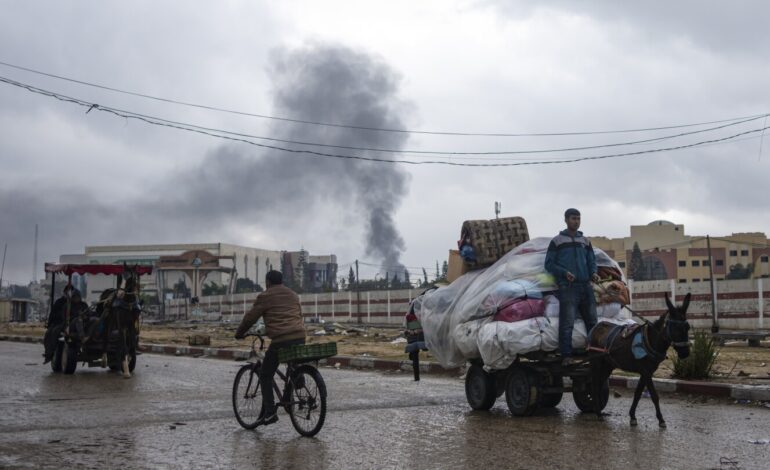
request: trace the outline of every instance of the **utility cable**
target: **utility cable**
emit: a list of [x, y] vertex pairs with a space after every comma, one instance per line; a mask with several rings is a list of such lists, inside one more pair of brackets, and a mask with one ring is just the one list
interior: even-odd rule
[[[208, 132], [212, 132], [250, 139], [255, 139], [281, 143], [337, 149], [400, 154], [405, 156], [428, 155], [469, 156], [520, 155], [570, 152], [651, 143], [702, 133], [708, 132], [742, 124], [764, 118], [766, 119], [769, 115], [763, 115], [704, 129], [640, 140], [597, 145], [561, 148], [507, 151], [461, 152], [455, 151], [402, 150], [394, 149], [348, 146], [282, 139], [230, 131], [171, 120], [111, 107], [103, 107], [119, 112], [133, 115], [139, 118], [147, 118], [173, 125], [188, 127]], [[78, 101], [85, 102], [84, 100], [64, 95], [37, 87], [32, 87], [36, 89]], [[0, 80], [10, 84], [27, 85], [20, 82], [0, 76]], [[498, 161], [508, 161], [511, 159], [494, 159]], [[483, 159], [488, 161], [493, 159]]]
[[294, 123], [359, 130], [430, 135], [492, 137], [518, 137], [571, 136], [644, 132], [693, 127], [730, 122], [763, 117], [769, 113], [734, 118], [696, 123], [631, 129], [569, 132], [521, 133], [481, 133], [417, 130], [373, 127], [305, 120], [281, 117], [247, 112], [159, 97], [75, 79], [0, 61], [0, 65], [56, 79], [113, 92], [162, 102], [226, 113]]
[[499, 163], [475, 163], [432, 160], [424, 160], [420, 161], [401, 159], [389, 159], [356, 155], [348, 155], [327, 153], [309, 150], [293, 149], [272, 145], [263, 144], [249, 140], [194, 128], [185, 124], [171, 124], [150, 116], [146, 116], [118, 110], [51, 92], [5, 78], [0, 78], [0, 82], [26, 89], [31, 92], [39, 94], [88, 108], [87, 113], [93, 110], [109, 113], [127, 119], [135, 119], [153, 125], [178, 129], [231, 141], [239, 142], [263, 148], [297, 154], [302, 154], [322, 157], [385, 163], [397, 163], [409, 165], [439, 165], [465, 167], [509, 167], [539, 165], [547, 165], [617, 158], [650, 154], [692, 148], [707, 144], [726, 141], [747, 135], [764, 131], [769, 127], [754, 129], [719, 138], [676, 146], [613, 154], [578, 157], [547, 161], [530, 161]]

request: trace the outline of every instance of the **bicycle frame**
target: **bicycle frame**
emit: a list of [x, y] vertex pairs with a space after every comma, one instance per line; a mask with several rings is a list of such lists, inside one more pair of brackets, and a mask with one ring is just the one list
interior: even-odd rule
[[[289, 380], [295, 367], [292, 363], [285, 363], [285, 372], [280, 371], [280, 364], [276, 371], [276, 375], [283, 381], [283, 390], [279, 385], [277, 380], [274, 376], [272, 383], [275, 396], [278, 399], [276, 405], [284, 407], [288, 412], [288, 406], [299, 403], [295, 401], [291, 401], [288, 395], [289, 387]], [[256, 336], [252, 344], [252, 357], [259, 357], [258, 351], [256, 350], [255, 345], [258, 339], [260, 343], [259, 352], [260, 354], [264, 349], [264, 338], [260, 335], [255, 334], [246, 336]], [[260, 368], [262, 364], [262, 358], [261, 358], [253, 364], [253, 370], [259, 378], [259, 374], [256, 369]]]

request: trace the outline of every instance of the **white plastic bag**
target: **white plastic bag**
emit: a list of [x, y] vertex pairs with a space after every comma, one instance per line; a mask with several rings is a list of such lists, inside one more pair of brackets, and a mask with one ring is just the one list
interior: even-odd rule
[[[544, 271], [544, 262], [550, 238], [536, 238], [516, 247], [490, 267], [466, 273], [449, 285], [426, 293], [415, 302], [415, 312], [423, 327], [426, 344], [435, 358], [446, 368], [460, 367], [469, 358], [464, 351], [474, 352], [464, 344], [461, 350], [457, 340], [470, 340], [470, 336], [460, 337], [455, 335], [459, 325], [475, 320], [488, 319], [495, 313], [498, 306], [495, 302], [499, 296], [493, 294], [498, 285], [514, 280], [526, 281], [527, 295], [548, 294], [558, 289], [552, 276]], [[524, 353], [535, 340], [523, 342], [514, 342], [504, 347], [507, 355]], [[598, 266], [620, 267], [601, 250], [594, 248]], [[551, 306], [548, 328], [553, 329], [553, 323], [558, 324], [558, 308]], [[480, 355], [484, 357], [482, 331], [489, 332], [487, 323], [479, 331], [478, 343]], [[558, 348], [558, 328], [556, 328], [556, 347], [550, 348], [553, 342], [550, 337], [545, 343], [549, 350]], [[542, 346], [542, 335], [538, 333], [537, 343]], [[585, 328], [581, 344], [585, 344]], [[487, 356], [494, 357], [491, 350]], [[510, 338], [503, 333], [502, 338]], [[545, 317], [538, 317], [541, 322]]]

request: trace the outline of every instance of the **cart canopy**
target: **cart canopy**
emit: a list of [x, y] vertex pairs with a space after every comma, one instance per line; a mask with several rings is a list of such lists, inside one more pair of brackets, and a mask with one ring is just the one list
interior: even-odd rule
[[[125, 267], [123, 264], [71, 264], [45, 263], [45, 273], [56, 273], [68, 275], [77, 274], [81, 275], [86, 274], [94, 274], [117, 275], [123, 274]], [[152, 273], [152, 266], [138, 265], [135, 269], [139, 275], [148, 275]]]

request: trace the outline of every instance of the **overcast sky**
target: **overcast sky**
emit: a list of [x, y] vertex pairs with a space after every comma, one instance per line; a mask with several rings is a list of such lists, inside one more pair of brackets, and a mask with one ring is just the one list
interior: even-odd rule
[[[723, 139], [727, 141], [677, 150], [571, 163], [502, 167], [474, 167], [381, 163], [290, 153], [149, 124], [85, 108], [0, 82], [0, 244], [9, 244], [3, 280], [24, 284], [32, 278], [34, 224], [40, 227], [38, 277], [43, 263], [96, 244], [226, 242], [277, 250], [307, 249], [313, 254], [336, 253], [341, 264], [358, 259], [378, 264], [433, 268], [455, 245], [463, 219], [494, 218], [494, 201], [502, 202], [503, 216], [524, 216], [532, 236], [552, 236], [562, 228], [564, 208], [580, 208], [586, 235], [627, 236], [630, 227], [661, 218], [684, 224], [687, 234], [719, 236], [744, 231], [770, 233], [770, 144], [764, 114], [770, 112], [769, 3], [762, 1], [709, 2], [521, 1], [281, 1], [184, 2], [1, 2], [0, 61], [141, 94], [257, 114], [316, 122], [422, 132], [387, 132], [293, 123], [175, 105], [80, 85], [0, 65], [0, 77], [112, 108], [241, 134], [337, 146], [315, 147], [261, 140], [253, 142], [355, 157], [478, 164], [536, 162], [654, 150]], [[722, 123], [643, 132], [519, 137], [451, 135], [445, 134], [550, 134], [654, 128], [714, 121]], [[637, 143], [567, 152], [447, 157], [416, 152], [511, 152]], [[361, 276], [373, 276], [376, 268], [366, 268]]]

